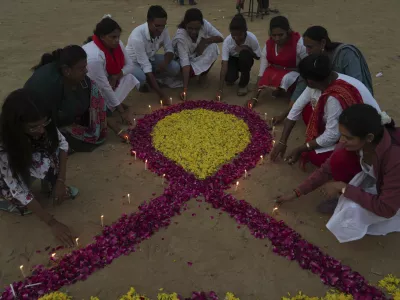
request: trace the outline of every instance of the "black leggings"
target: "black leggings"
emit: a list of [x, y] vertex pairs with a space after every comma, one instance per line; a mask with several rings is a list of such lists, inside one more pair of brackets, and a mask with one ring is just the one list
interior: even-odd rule
[[226, 74], [225, 81], [232, 84], [239, 78], [239, 72], [241, 73], [240, 80], [238, 85], [242, 88], [247, 86], [250, 80], [250, 72], [254, 62], [253, 54], [248, 50], [242, 50], [239, 55], [239, 57], [234, 57], [230, 56], [228, 62], [228, 69]]

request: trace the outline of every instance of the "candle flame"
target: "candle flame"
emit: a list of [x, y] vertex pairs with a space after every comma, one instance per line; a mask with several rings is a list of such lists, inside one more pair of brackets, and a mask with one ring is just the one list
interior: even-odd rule
[[263, 155], [260, 156], [261, 160], [263, 160]]
[[165, 174], [161, 175], [164, 177], [167, 175]]
[[146, 163], [149, 161], [146, 159], [145, 162]]
[[23, 269], [23, 265], [21, 265], [20, 267], [21, 271]]
[[239, 181], [237, 181], [236, 184], [237, 187], [239, 185]]
[[101, 215], [101, 218], [104, 218], [104, 215]]
[[56, 255], [56, 253], [52, 253], [51, 256], [53, 259]]

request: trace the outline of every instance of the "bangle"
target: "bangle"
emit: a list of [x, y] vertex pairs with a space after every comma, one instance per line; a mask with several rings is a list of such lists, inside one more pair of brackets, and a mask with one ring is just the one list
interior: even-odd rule
[[346, 187], [348, 186], [346, 186], [342, 188], [341, 193], [344, 194], [346, 190]]
[[298, 199], [301, 195], [301, 192], [297, 189], [295, 189], [293, 190], [297, 197]]

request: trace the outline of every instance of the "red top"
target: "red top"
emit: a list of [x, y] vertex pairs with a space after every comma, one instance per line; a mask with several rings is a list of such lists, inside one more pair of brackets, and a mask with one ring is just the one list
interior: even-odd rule
[[[357, 203], [364, 208], [374, 213], [379, 216], [386, 218], [390, 218], [394, 216], [400, 208], [400, 201], [399, 197], [400, 193], [400, 129], [397, 128], [393, 133], [385, 129], [383, 138], [377, 146], [375, 150], [375, 156], [372, 164], [377, 183], [377, 188], [378, 194], [374, 195], [364, 191], [362, 188], [350, 185], [348, 185], [343, 196]], [[330, 158], [324, 164], [307, 178], [297, 189], [304, 195], [307, 194], [321, 186], [332, 179], [332, 174]], [[344, 148], [342, 144], [338, 144], [334, 152]]]
[[276, 45], [275, 41], [271, 38], [266, 42], [267, 56], [267, 60], [269, 64], [280, 66], [286, 68], [296, 68], [297, 66], [296, 62], [297, 54], [297, 45], [299, 40], [302, 36], [297, 32], [292, 32], [288, 40], [280, 49], [277, 56], [276, 53]]

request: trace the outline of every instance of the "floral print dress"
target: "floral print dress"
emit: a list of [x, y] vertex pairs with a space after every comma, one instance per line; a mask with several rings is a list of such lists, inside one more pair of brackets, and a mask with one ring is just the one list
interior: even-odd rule
[[[44, 179], [55, 185], [55, 183], [59, 169], [59, 162], [58, 155], [60, 150], [68, 152], [68, 143], [62, 134], [57, 129], [59, 142], [59, 146], [55, 153], [49, 153], [49, 140], [46, 138], [40, 140], [32, 143], [34, 150], [32, 157], [32, 165], [30, 171], [31, 177], [38, 179]], [[1, 200], [10, 201], [12, 205], [20, 208], [25, 206], [34, 199], [34, 197], [29, 187], [24, 183], [22, 179], [18, 179], [14, 177], [8, 163], [8, 156], [0, 143], [0, 194]]]

